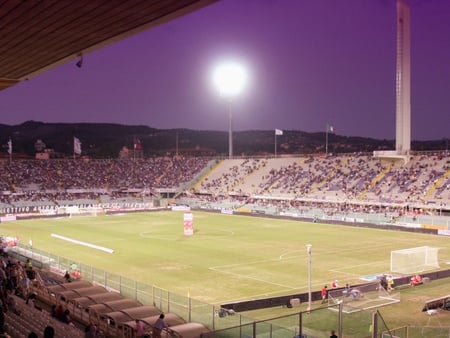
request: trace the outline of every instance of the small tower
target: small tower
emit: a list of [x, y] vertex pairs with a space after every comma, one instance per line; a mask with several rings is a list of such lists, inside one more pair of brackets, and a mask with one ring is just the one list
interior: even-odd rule
[[411, 80], [410, 35], [410, 6], [403, 0], [397, 0], [397, 27], [396, 56], [396, 150], [397, 155], [409, 155], [411, 144]]

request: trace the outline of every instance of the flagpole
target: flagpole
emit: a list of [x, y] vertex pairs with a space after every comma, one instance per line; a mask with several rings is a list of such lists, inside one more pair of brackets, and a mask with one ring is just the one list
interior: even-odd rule
[[328, 129], [329, 129], [327, 124], [326, 129], [326, 156], [328, 153]]
[[283, 130], [279, 129], [275, 129], [275, 134], [274, 151], [274, 155], [276, 159], [277, 156], [277, 136], [283, 135]]
[[10, 164], [12, 161], [12, 152], [13, 154], [12, 147], [12, 141], [10, 136], [8, 143], [8, 148], [9, 158]]
[[277, 134], [275, 131], [275, 149], [274, 153], [275, 155], [275, 159], [277, 156]]
[[178, 151], [178, 140], [179, 142], [178, 134], [178, 130], [176, 133], [176, 156], [178, 157], [179, 152]]

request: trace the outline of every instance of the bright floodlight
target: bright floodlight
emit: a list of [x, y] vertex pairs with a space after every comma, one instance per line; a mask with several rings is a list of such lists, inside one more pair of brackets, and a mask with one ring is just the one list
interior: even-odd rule
[[222, 95], [228, 97], [234, 96], [240, 93], [244, 87], [246, 83], [247, 79], [247, 75], [246, 71], [244, 67], [236, 63], [228, 63], [220, 66], [216, 69], [213, 75], [214, 82], [217, 87]]

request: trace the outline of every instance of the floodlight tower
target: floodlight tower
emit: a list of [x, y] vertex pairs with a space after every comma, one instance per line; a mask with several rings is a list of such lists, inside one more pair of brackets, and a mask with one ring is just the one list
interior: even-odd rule
[[410, 6], [403, 0], [397, 0], [397, 32], [396, 55], [396, 153], [399, 155], [406, 155], [410, 152], [411, 134], [411, 73], [410, 48]]
[[247, 73], [245, 69], [242, 65], [235, 63], [226, 63], [218, 66], [213, 75], [214, 82], [220, 93], [228, 102], [229, 124], [229, 131], [228, 136], [229, 158], [233, 158], [233, 139], [232, 132], [233, 134], [232, 121], [232, 99], [242, 91], [247, 81]]

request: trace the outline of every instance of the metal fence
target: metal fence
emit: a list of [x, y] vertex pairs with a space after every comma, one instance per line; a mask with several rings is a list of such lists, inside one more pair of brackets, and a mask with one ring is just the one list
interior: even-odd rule
[[161, 311], [174, 313], [181, 317], [188, 322], [196, 322], [204, 325], [212, 332], [201, 335], [201, 338], [329, 338], [331, 330], [335, 330], [337, 335], [341, 337], [354, 338], [378, 337], [383, 338], [418, 338], [427, 337], [450, 338], [450, 328], [430, 326], [422, 327], [404, 327], [397, 329], [389, 329], [378, 311], [369, 311], [363, 310], [350, 313], [343, 311], [343, 304], [335, 305], [259, 321], [232, 311], [185, 296], [180, 295], [158, 287], [135, 281], [117, 274], [112, 273], [37, 249], [32, 250], [20, 244], [17, 248], [9, 252], [13, 256], [22, 260], [30, 258], [34, 265], [62, 275], [66, 271], [76, 270], [84, 280], [104, 287], [109, 290], [119, 292], [124, 296], [138, 301], [146, 305], [152, 305], [158, 307]]
[[105, 287], [107, 290], [118, 292], [125, 297], [136, 300], [145, 305], [152, 305], [158, 307], [162, 312], [169, 313], [175, 313], [186, 321], [201, 323], [211, 330], [218, 330], [235, 326], [245, 325], [254, 321], [236, 313], [223, 309], [216, 305], [210, 304], [151, 285], [133, 280], [123, 276], [100, 269], [38, 249], [30, 250], [27, 246], [20, 244], [9, 252], [10, 255], [21, 260], [30, 258], [34, 266], [62, 275], [68, 270], [74, 275], [80, 275], [82, 279], [96, 285]]

